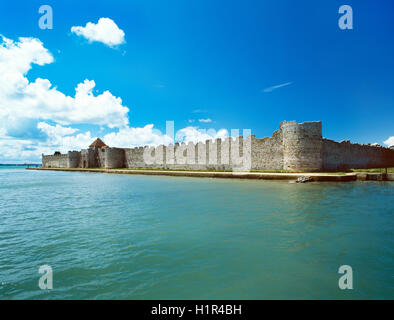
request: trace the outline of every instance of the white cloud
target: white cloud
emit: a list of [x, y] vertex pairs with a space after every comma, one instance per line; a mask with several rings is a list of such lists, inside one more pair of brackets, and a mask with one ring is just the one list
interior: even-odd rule
[[151, 146], [156, 146], [162, 144], [167, 145], [172, 142], [170, 137], [161, 133], [160, 131], [153, 128], [154, 126], [153, 124], [149, 124], [141, 128], [136, 128], [130, 127], [122, 128], [117, 132], [112, 132], [104, 136], [104, 141], [107, 145], [117, 147], [131, 147], [148, 145]]
[[[174, 142], [171, 137], [154, 128], [153, 123], [140, 128], [131, 128], [133, 127], [122, 128], [117, 132], [112, 132], [104, 136], [103, 139], [107, 145], [117, 147], [132, 147], [149, 145], [150, 146], [157, 146], [162, 144], [167, 145]], [[217, 138], [224, 138], [228, 136], [228, 132], [225, 128], [218, 131], [214, 129], [200, 129], [196, 127], [189, 126], [181, 129], [176, 132], [175, 141], [180, 142], [187, 142], [191, 141], [195, 143], [200, 142], [204, 142], [207, 140], [213, 140]]]
[[1, 162], [7, 163], [34, 162], [38, 162], [39, 156], [40, 158], [41, 153], [46, 151], [52, 153], [54, 152], [49, 149], [45, 150], [43, 147], [39, 149], [35, 147], [30, 147], [35, 144], [30, 140], [13, 139], [5, 137], [1, 137], [0, 140]]
[[393, 146], [394, 146], [394, 136], [389, 137], [386, 141], [385, 139], [384, 144], [388, 146], [388, 147]]
[[71, 32], [77, 35], [86, 38], [90, 42], [101, 42], [110, 47], [114, 47], [118, 45], [123, 44], [125, 41], [124, 37], [125, 35], [124, 31], [120, 29], [112, 19], [108, 18], [100, 18], [97, 24], [90, 22], [87, 23], [85, 27], [79, 26], [74, 26], [71, 28]]
[[37, 126], [39, 130], [46, 134], [46, 140], [28, 139], [17, 139], [12, 137], [1, 135], [5, 132], [0, 132], [0, 146], [1, 158], [3, 162], [23, 163], [26, 162], [40, 162], [41, 154], [53, 154], [55, 150], [64, 153], [70, 150], [78, 150], [86, 147], [94, 140], [89, 131], [75, 135], [70, 135], [77, 131], [77, 129], [63, 127], [59, 125], [52, 126], [44, 122], [40, 122]]
[[[66, 95], [53, 86], [48, 79], [38, 78], [31, 82], [27, 78], [27, 74], [34, 64], [41, 66], [55, 62], [52, 54], [45, 48], [40, 40], [35, 38], [20, 38], [16, 41], [0, 36], [0, 156], [2, 160], [39, 160], [42, 152], [51, 153], [57, 149], [65, 150], [79, 148], [86, 148], [93, 139], [89, 132], [75, 134], [77, 129], [63, 126], [81, 124], [98, 125], [110, 128], [120, 128], [128, 126], [128, 108], [122, 105], [122, 100], [107, 91], [97, 95], [92, 94], [96, 83], [92, 80], [86, 80], [76, 86], [74, 97]], [[49, 125], [47, 121], [54, 122], [55, 126]]]
[[280, 88], [288, 86], [294, 83], [292, 82], [288, 82], [286, 83], [285, 83], [269, 87], [264, 89], [263, 92], [268, 93]]
[[207, 140], [213, 140], [217, 138], [224, 138], [228, 136], [228, 131], [224, 129], [217, 131], [213, 129], [206, 130], [204, 129], [200, 129], [196, 127], [189, 126], [178, 131], [176, 134], [175, 140], [182, 142], [187, 142], [191, 141], [195, 143], [200, 142], [204, 142]]
[[[19, 38], [17, 42], [1, 36], [0, 41], [0, 162], [40, 162], [42, 153], [51, 155], [55, 151], [65, 152], [87, 148], [95, 138], [90, 131], [82, 131], [74, 126], [82, 124], [101, 126], [102, 132], [109, 128], [118, 130], [106, 134], [102, 138], [109, 146], [120, 147], [128, 147], [150, 145], [168, 144], [173, 142], [170, 137], [155, 129], [153, 123], [140, 128], [129, 127], [128, 115], [129, 109], [122, 105], [122, 100], [107, 91], [95, 96], [93, 92], [95, 85], [94, 80], [86, 80], [76, 86], [74, 97], [66, 95], [53, 86], [48, 79], [38, 78], [31, 82], [25, 77], [34, 64], [41, 66], [54, 62], [53, 57], [38, 38]], [[196, 127], [187, 127], [178, 131], [177, 141], [191, 141], [195, 142], [226, 137], [228, 131], [203, 130]]]
[[[46, 135], [45, 140], [25, 139], [18, 139], [4, 135], [4, 131], [0, 129], [0, 142], [1, 162], [16, 163], [34, 162], [38, 164], [41, 160], [41, 154], [53, 154], [56, 150], [65, 153], [70, 150], [78, 150], [87, 148], [95, 138], [89, 131], [76, 134], [79, 130], [69, 127], [64, 127], [57, 124], [51, 125], [45, 122], [39, 122], [36, 127]], [[123, 127], [116, 132], [112, 132], [105, 135], [102, 138], [107, 145], [114, 147], [123, 147], [127, 148], [139, 146], [156, 146], [162, 144], [166, 145], [173, 143], [172, 139], [168, 136], [155, 129], [153, 123], [142, 127]], [[213, 129], [200, 129], [197, 127], [187, 127], [177, 131], [175, 140], [179, 142], [187, 142], [191, 141], [195, 143], [218, 138], [224, 138], [228, 136], [227, 130], [223, 129], [217, 131]]]
[[[117, 132], [112, 132], [104, 136], [103, 139], [106, 144], [110, 146], [127, 148], [139, 146], [157, 146], [162, 144], [167, 145], [174, 142], [171, 137], [154, 128], [154, 124], [149, 124], [141, 128], [134, 128], [132, 127], [122, 128]], [[180, 142], [187, 142], [191, 141], [195, 143], [202, 141], [203, 143], [207, 140], [213, 140], [217, 138], [224, 138], [228, 136], [227, 130], [223, 129], [217, 131], [213, 129], [205, 130], [207, 129], [200, 129], [197, 127], [188, 126], [176, 132], [175, 141]]]
[[54, 126], [52, 126], [44, 122], [39, 122], [37, 126], [37, 128], [44, 132], [49, 136], [63, 136], [70, 135], [79, 130], [77, 129], [76, 129], [68, 127], [63, 127], [57, 124]]
[[201, 123], [209, 123], [213, 121], [209, 118], [205, 119], [199, 119], [198, 121]]
[[37, 78], [34, 82], [29, 82], [26, 76], [33, 64], [42, 65], [52, 63], [54, 59], [50, 52], [45, 48], [40, 40], [33, 38], [19, 38], [19, 42], [2, 37], [0, 44], [0, 126], [6, 129], [11, 125], [23, 124], [31, 120], [51, 120], [63, 125], [84, 123], [108, 126], [110, 128], [128, 126], [128, 108], [122, 105], [122, 100], [106, 91], [96, 96], [92, 93], [96, 82], [87, 80], [77, 85], [74, 98], [66, 95], [53, 86], [48, 79]]
[[9, 76], [15, 74], [26, 74], [31, 68], [32, 63], [42, 66], [53, 62], [53, 57], [47, 49], [42, 46], [42, 42], [38, 39], [32, 38], [21, 37], [17, 43], [0, 35], [2, 42], [0, 48], [0, 69], [3, 75], [5, 73]]
[[90, 131], [73, 135], [71, 135], [79, 130], [77, 129], [67, 127], [63, 127], [59, 125], [53, 126], [43, 122], [38, 123], [38, 128], [47, 134], [47, 139], [43, 142], [38, 142], [38, 146], [42, 149], [43, 145], [46, 150], [49, 146], [51, 149], [51, 154], [56, 150], [64, 153], [70, 150], [75, 150], [84, 149], [88, 147], [94, 139], [91, 135]]

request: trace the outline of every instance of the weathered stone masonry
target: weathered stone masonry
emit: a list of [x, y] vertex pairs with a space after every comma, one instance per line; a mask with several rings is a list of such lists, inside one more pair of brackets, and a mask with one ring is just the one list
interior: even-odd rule
[[126, 148], [110, 148], [98, 139], [87, 149], [79, 151], [70, 151], [66, 154], [42, 155], [42, 167], [91, 168], [143, 168], [199, 170], [203, 169], [248, 171], [249, 170], [273, 170], [306, 171], [340, 170], [352, 168], [375, 168], [394, 167], [394, 149], [377, 146], [353, 144], [348, 141], [338, 142], [322, 138], [322, 125], [321, 121], [299, 123], [292, 121], [288, 122], [284, 121], [280, 124], [279, 129], [273, 133], [272, 137], [258, 139], [253, 135], [243, 138], [243, 137], [209, 140], [195, 144], [191, 142], [171, 144], [167, 146]]

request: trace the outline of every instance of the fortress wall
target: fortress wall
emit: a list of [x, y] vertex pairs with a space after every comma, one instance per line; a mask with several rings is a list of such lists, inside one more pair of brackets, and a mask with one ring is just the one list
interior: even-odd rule
[[236, 171], [248, 171], [252, 169], [252, 136], [250, 135], [245, 138], [243, 136], [239, 136], [230, 140], [230, 154], [231, 160], [230, 158], [231, 164], [230, 169]]
[[243, 153], [244, 161], [243, 165], [246, 171], [247, 169], [248, 171], [252, 169], [252, 152], [253, 148], [252, 141], [253, 137], [252, 135], [248, 135], [250, 136], [246, 137], [244, 145], [244, 149]]
[[79, 167], [82, 168], [88, 168], [88, 162], [89, 164], [88, 157], [87, 149], [82, 149], [81, 152], [80, 158], [80, 162]]
[[216, 158], [217, 160], [216, 165], [216, 169], [221, 170], [223, 170], [224, 169], [222, 163], [222, 140], [219, 138], [217, 138], [214, 143], [216, 146]]
[[153, 149], [155, 150], [154, 155], [155, 159], [154, 157], [155, 164], [153, 166], [153, 167], [162, 169], [165, 168], [166, 162], [166, 148], [164, 145], [160, 145]]
[[317, 171], [321, 170], [323, 165], [322, 154], [322, 126], [321, 122], [312, 122], [298, 123], [294, 121], [287, 122], [285, 121], [280, 124], [280, 130], [282, 130], [283, 140], [283, 170], [300, 171]]
[[198, 170], [198, 169], [247, 171], [251, 170], [272, 170], [307, 171], [338, 170], [352, 168], [371, 168], [394, 167], [394, 149], [366, 145], [354, 144], [345, 141], [340, 143], [322, 138], [322, 122], [312, 122], [298, 123], [294, 121], [280, 123], [279, 129], [270, 137], [259, 139], [252, 134], [245, 138], [239, 136], [235, 138], [229, 137], [225, 139], [208, 140], [195, 144], [191, 142], [166, 146], [127, 148], [90, 148], [79, 151], [72, 151], [64, 155], [42, 155], [42, 167], [95, 168], [99, 167], [112, 168], [156, 168]]
[[126, 148], [124, 149], [125, 155], [125, 164], [126, 168], [141, 168], [145, 167], [145, 165], [143, 155], [144, 150], [143, 147], [137, 147], [133, 148]]
[[175, 145], [171, 144], [167, 146], [163, 146], [163, 152], [165, 149], [165, 162], [163, 165], [164, 168], [169, 169], [195, 169], [196, 156], [196, 152], [195, 147], [193, 143], [186, 144], [184, 143], [175, 143]]
[[276, 130], [271, 137], [267, 137], [259, 139], [252, 135], [251, 138], [251, 144], [252, 148], [251, 152], [252, 160], [252, 170], [283, 170], [283, 141], [282, 130]]
[[186, 162], [187, 166], [191, 169], [196, 169], [197, 161], [198, 151], [195, 144], [193, 142], [189, 142], [186, 147]]
[[243, 147], [243, 137], [238, 136], [236, 137], [231, 139], [231, 151], [230, 155], [231, 159], [232, 169], [236, 168], [240, 169], [243, 165], [243, 156], [244, 152]]
[[79, 151], [70, 151], [68, 152], [67, 167], [70, 168], [78, 168], [80, 163], [81, 156], [81, 152]]
[[165, 150], [166, 154], [164, 167], [167, 169], [173, 169], [175, 165], [175, 146], [172, 144], [167, 145], [169, 146], [165, 146]]
[[81, 152], [80, 162], [79, 167], [84, 168], [96, 168], [97, 166], [97, 162], [94, 149], [88, 148], [90, 149], [82, 149]]
[[175, 145], [170, 144], [168, 147], [162, 146], [166, 153], [165, 158], [165, 162], [163, 167], [167, 169], [197, 169], [196, 163], [196, 159], [197, 155], [196, 147], [193, 142], [186, 143], [182, 142], [183, 143], [175, 143]]
[[97, 162], [97, 167], [101, 168], [105, 168], [106, 154], [106, 148], [97, 148], [96, 152], [97, 152], [96, 156]]
[[[218, 139], [214, 141], [208, 139], [205, 143], [201, 142], [196, 144], [189, 142], [188, 144], [182, 143], [171, 144], [167, 146], [162, 145], [157, 147], [142, 147], [130, 149], [125, 149], [125, 166], [129, 168], [155, 168], [199, 170], [209, 169], [216, 170], [231, 170], [233, 165], [237, 165], [237, 169], [242, 169], [246, 163], [251, 163], [251, 137], [248, 144], [244, 144], [242, 136], [235, 139], [228, 138], [224, 140]], [[249, 164], [246, 169], [250, 169], [251, 165]], [[232, 158], [236, 159], [233, 162]]]
[[350, 143], [349, 141], [338, 142], [331, 140], [323, 139], [323, 169], [330, 170], [356, 169], [363, 168], [381, 168], [394, 167], [394, 150], [387, 148], [376, 146], [363, 145]]
[[215, 141], [210, 140], [206, 140], [206, 145], [207, 159], [206, 168], [212, 170], [222, 169], [221, 168], [220, 166], [221, 162], [221, 143], [220, 139], [216, 139]]
[[111, 169], [114, 168], [124, 168], [125, 166], [125, 150], [120, 148], [111, 148], [107, 147], [105, 150], [105, 168]]
[[161, 145], [157, 147], [151, 147], [147, 146], [143, 147], [143, 151], [142, 158], [143, 163], [139, 164], [144, 168], [154, 168], [161, 169], [165, 168], [165, 162], [166, 150], [164, 145]]
[[166, 153], [165, 146], [161, 145], [155, 148], [146, 146], [144, 147], [127, 148], [123, 149], [125, 156], [125, 162], [124, 167], [129, 168], [164, 168], [165, 163], [165, 159]]
[[[199, 144], [195, 144], [192, 142], [177, 144], [175, 146], [175, 165], [169, 166], [168, 163], [165, 167], [175, 169], [183, 169], [194, 170], [205, 169], [206, 157], [206, 149], [203, 143]], [[201, 158], [200, 160], [199, 152], [202, 152]]]
[[42, 155], [42, 167], [53, 168], [67, 168], [68, 166], [68, 154], [61, 154], [59, 155]]
[[208, 153], [206, 145], [207, 144], [203, 142], [199, 142], [195, 145], [195, 149], [196, 155], [195, 153], [196, 160], [195, 169], [206, 169], [206, 165], [208, 161]]
[[187, 169], [187, 146], [184, 142], [182, 143], [175, 143], [174, 152], [174, 164], [170, 166], [167, 166], [168, 168], [173, 169]]
[[137, 154], [138, 147], [136, 148], [124, 148], [125, 154], [125, 164], [126, 168], [132, 168], [136, 167], [137, 159], [137, 157], [136, 152]]
[[251, 170], [252, 166], [252, 135], [248, 135], [243, 141], [243, 153], [242, 157], [243, 157], [242, 169], [246, 171], [247, 171]]
[[232, 166], [231, 151], [231, 146], [232, 138], [230, 137], [226, 137], [225, 139], [221, 141], [221, 164], [223, 169], [226, 170], [231, 170]]

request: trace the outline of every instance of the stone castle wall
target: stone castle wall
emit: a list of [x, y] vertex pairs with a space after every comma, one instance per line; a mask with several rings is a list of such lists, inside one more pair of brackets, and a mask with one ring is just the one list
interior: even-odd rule
[[91, 148], [78, 151], [72, 151], [64, 155], [58, 155], [42, 156], [43, 167], [98, 168], [146, 168], [200, 170], [238, 170], [242, 171], [255, 170], [319, 171], [326, 170], [337, 170], [353, 168], [369, 168], [394, 167], [394, 149], [355, 144], [344, 142], [340, 143], [322, 138], [322, 122], [310, 122], [298, 123], [294, 121], [287, 122], [285, 121], [280, 124], [279, 130], [275, 131], [272, 136], [259, 139], [253, 135], [243, 138], [242, 136], [219, 139], [196, 143], [177, 143], [166, 146], [126, 148]]
[[77, 151], [69, 151], [68, 154], [68, 168], [78, 168], [80, 164], [81, 158], [81, 152]]
[[280, 127], [283, 137], [283, 169], [291, 171], [318, 171], [322, 169], [322, 126], [321, 122], [307, 122], [299, 124], [294, 121], [289, 122], [283, 122]]
[[324, 139], [322, 141], [322, 155], [323, 161], [322, 168], [328, 170], [340, 170], [354, 168], [354, 169], [373, 168], [383, 168], [394, 167], [394, 150], [377, 146], [363, 145], [350, 143], [349, 141], [337, 142], [332, 140]]
[[67, 168], [68, 166], [68, 154], [61, 154], [57, 155], [42, 155], [42, 165], [43, 167], [52, 168]]
[[147, 148], [141, 147], [138, 147], [134, 148], [130, 148], [124, 149], [125, 155], [125, 167], [128, 168], [148, 168], [148, 167], [144, 161], [144, 150]]
[[[204, 143], [200, 142], [196, 144], [192, 142], [171, 144], [167, 146], [161, 145], [157, 147], [140, 147], [129, 149], [125, 149], [125, 166], [128, 168], [147, 168], [170, 169], [177, 169], [200, 170], [204, 169], [221, 170], [230, 170], [238, 167], [243, 168], [248, 161], [246, 155], [251, 154], [247, 150], [243, 151], [243, 137], [238, 137], [234, 139], [228, 137], [224, 140], [218, 139], [214, 141], [208, 140]], [[244, 144], [246, 149], [248, 144]]]
[[105, 155], [105, 162], [104, 167], [110, 169], [117, 168], [121, 168], [125, 167], [125, 150], [120, 148], [106, 148], [104, 149], [98, 149], [99, 153], [104, 151]]
[[96, 160], [97, 164], [96, 167], [100, 168], [105, 167], [106, 161], [106, 149], [104, 149], [98, 148], [96, 154]]
[[252, 170], [283, 170], [283, 137], [282, 130], [278, 130], [274, 132], [272, 137], [267, 137], [259, 139], [252, 135]]
[[81, 155], [79, 167], [84, 168], [97, 168], [98, 166], [97, 158], [97, 154], [96, 150], [90, 148], [88, 149], [82, 149], [81, 151]]

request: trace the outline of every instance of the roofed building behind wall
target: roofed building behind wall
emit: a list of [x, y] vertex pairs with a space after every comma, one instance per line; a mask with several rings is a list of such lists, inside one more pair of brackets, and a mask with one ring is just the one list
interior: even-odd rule
[[334, 170], [340, 170], [354, 168], [377, 168], [394, 167], [394, 150], [380, 146], [353, 144], [348, 141], [338, 142], [322, 138], [322, 125], [321, 121], [299, 123], [293, 121], [288, 122], [284, 121], [280, 125], [278, 130], [273, 133], [272, 137], [258, 138], [254, 136], [209, 140], [195, 144], [192, 142], [171, 144], [167, 146], [126, 148], [115, 148], [107, 146], [99, 137], [86, 149], [79, 151], [70, 151], [66, 154], [42, 155], [42, 167], [95, 168], [147, 168], [199, 170], [203, 169], [214, 170], [234, 170], [238, 171], [259, 170], [315, 171]]
[[108, 146], [99, 138], [98, 138], [88, 147], [91, 148], [105, 148]]

